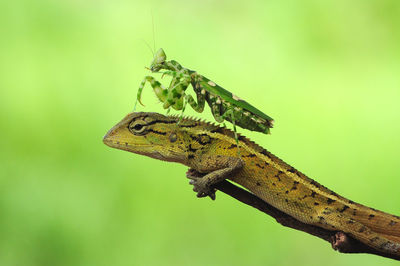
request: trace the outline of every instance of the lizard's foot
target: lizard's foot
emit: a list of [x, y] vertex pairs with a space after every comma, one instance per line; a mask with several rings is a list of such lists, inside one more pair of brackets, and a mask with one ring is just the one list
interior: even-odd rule
[[186, 175], [190, 180], [189, 184], [193, 185], [193, 191], [197, 192], [197, 197], [205, 197], [209, 196], [212, 200], [215, 200], [216, 196], [215, 195], [216, 189], [211, 187], [210, 186], [206, 181], [205, 183], [206, 180], [202, 178], [205, 174], [200, 173], [194, 169], [191, 168], [187, 171]]

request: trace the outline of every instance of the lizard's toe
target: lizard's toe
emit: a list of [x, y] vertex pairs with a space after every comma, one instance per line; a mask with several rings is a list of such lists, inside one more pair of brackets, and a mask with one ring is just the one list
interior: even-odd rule
[[216, 199], [216, 195], [214, 190], [213, 192], [208, 195], [212, 200], [215, 200]]
[[202, 192], [198, 192], [197, 195], [197, 197], [202, 198], [202, 197], [206, 197], [207, 195], [206, 194]]
[[204, 174], [200, 173], [194, 169], [190, 168], [187, 172], [186, 175], [189, 180], [190, 178], [189, 184], [194, 186], [193, 187], [193, 191], [197, 193], [197, 197], [202, 198], [200, 197], [205, 197], [209, 196], [212, 200], [215, 200], [216, 196], [215, 195], [216, 189], [212, 188], [208, 186], [203, 178]]

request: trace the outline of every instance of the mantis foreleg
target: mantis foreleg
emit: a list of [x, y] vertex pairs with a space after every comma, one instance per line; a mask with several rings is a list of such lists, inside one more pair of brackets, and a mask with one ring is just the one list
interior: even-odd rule
[[162, 73], [162, 77], [166, 75], [171, 76], [175, 78], [181, 79], [184, 78], [190, 78], [190, 74], [189, 76], [187, 73], [168, 70], [167, 71], [161, 72], [158, 73]]
[[141, 101], [141, 95], [146, 82], [149, 82], [153, 89], [156, 95], [161, 102], [165, 102], [166, 98], [167, 100], [168, 90], [163, 85], [154, 78], [151, 76], [145, 76], [145, 77], [140, 84], [139, 89], [137, 94], [137, 98], [134, 107], [134, 111], [136, 108], [137, 102], [138, 102], [143, 106], [144, 106], [142, 102]]
[[177, 78], [173, 78], [170, 85], [168, 89], [168, 92], [166, 100], [164, 103], [163, 108], [167, 109], [171, 106], [172, 107], [176, 110], [182, 110], [184, 105], [183, 103], [184, 99], [185, 90], [186, 90], [190, 83], [190, 80], [186, 78], [181, 79]]

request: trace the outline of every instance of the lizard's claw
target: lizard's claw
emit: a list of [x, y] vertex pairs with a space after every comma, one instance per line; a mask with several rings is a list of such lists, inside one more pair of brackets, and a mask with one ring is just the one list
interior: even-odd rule
[[203, 176], [202, 174], [193, 169], [189, 169], [186, 174], [188, 179], [190, 179], [189, 184], [194, 186], [193, 191], [197, 192], [197, 197], [205, 197], [209, 196], [212, 200], [215, 200], [216, 196], [215, 195], [216, 189], [211, 187], [207, 184], [206, 180], [202, 178]]

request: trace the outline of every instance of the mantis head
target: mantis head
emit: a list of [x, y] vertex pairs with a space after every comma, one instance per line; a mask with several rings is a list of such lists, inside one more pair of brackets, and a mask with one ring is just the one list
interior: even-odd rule
[[166, 60], [166, 55], [163, 49], [161, 47], [156, 53], [154, 57], [152, 63], [151, 61], [150, 70], [153, 72], [157, 72], [162, 68], [164, 63]]

